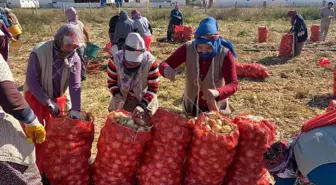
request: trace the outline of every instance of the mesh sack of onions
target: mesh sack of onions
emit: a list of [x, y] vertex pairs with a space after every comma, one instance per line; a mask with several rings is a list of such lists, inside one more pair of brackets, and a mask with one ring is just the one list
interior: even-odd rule
[[189, 41], [193, 39], [194, 34], [193, 27], [191, 26], [184, 26], [183, 29], [183, 38], [185, 41]]
[[333, 91], [333, 98], [336, 99], [336, 67], [334, 70], [333, 79], [334, 77]]
[[269, 185], [271, 184], [267, 176], [268, 172], [267, 169], [264, 168], [261, 174], [261, 177], [256, 184], [257, 185]]
[[238, 145], [239, 131], [236, 125], [231, 122], [228, 118], [226, 118], [219, 113], [212, 112], [212, 113], [203, 114], [198, 117], [195, 124], [190, 153], [187, 158], [184, 174], [184, 185], [219, 185], [223, 183], [228, 168], [232, 161], [235, 154], [236, 146]]
[[293, 47], [293, 34], [285, 34], [282, 38], [280, 43], [279, 56], [284, 57], [290, 57], [292, 53]]
[[238, 185], [257, 184], [258, 181], [261, 182], [265, 181], [266, 176], [263, 167], [263, 154], [267, 148], [271, 145], [275, 138], [276, 134], [276, 129], [274, 125], [262, 117], [258, 116], [248, 115], [242, 115], [237, 117], [234, 121], [235, 124], [238, 125], [240, 134], [239, 143], [236, 154], [234, 160], [229, 169], [227, 177], [225, 180], [225, 185]]
[[320, 25], [314, 24], [316, 25], [312, 25], [311, 28], [311, 35], [310, 40], [313, 42], [319, 42], [320, 40]]
[[131, 114], [125, 111], [115, 111], [108, 115], [105, 125], [102, 129], [97, 145], [98, 149], [97, 156], [94, 163], [94, 181], [95, 185], [136, 185], [136, 180], [135, 174], [136, 172], [136, 168], [146, 142], [151, 139], [150, 127], [142, 123], [140, 124], [134, 121]]
[[47, 133], [46, 148], [44, 160], [44, 171], [47, 178], [52, 185], [90, 185], [91, 168], [89, 161], [91, 154], [91, 149], [94, 136], [94, 127], [92, 115], [83, 113], [82, 116], [84, 120], [75, 120], [67, 117], [57, 118], [51, 118], [47, 124]]
[[327, 108], [326, 112], [328, 112], [336, 110], [336, 100], [331, 100]]
[[236, 66], [237, 76], [240, 77], [255, 78], [262, 79], [266, 78], [270, 76], [268, 70], [264, 65], [258, 64], [248, 64], [236, 63]]
[[178, 25], [174, 27], [174, 35], [173, 39], [175, 42], [179, 42], [183, 41], [183, 27], [182, 25]]
[[183, 166], [191, 140], [192, 134], [192, 129], [193, 125], [188, 123], [187, 119], [177, 114], [165, 111], [166, 110], [159, 109], [152, 118], [153, 130], [153, 136], [151, 141], [147, 143], [144, 155], [141, 160], [137, 175], [139, 185], [158, 185], [162, 184], [169, 185], [181, 185], [182, 171]]
[[267, 42], [268, 40], [268, 29], [265, 27], [259, 27], [258, 30], [258, 39], [259, 43]]

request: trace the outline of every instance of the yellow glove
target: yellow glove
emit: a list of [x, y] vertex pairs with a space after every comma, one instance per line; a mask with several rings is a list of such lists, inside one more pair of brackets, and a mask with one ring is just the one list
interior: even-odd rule
[[40, 144], [44, 142], [46, 138], [46, 132], [44, 126], [41, 124], [39, 122], [36, 117], [36, 120], [29, 124], [26, 124], [26, 128], [27, 138], [28, 141], [32, 141], [38, 144]]

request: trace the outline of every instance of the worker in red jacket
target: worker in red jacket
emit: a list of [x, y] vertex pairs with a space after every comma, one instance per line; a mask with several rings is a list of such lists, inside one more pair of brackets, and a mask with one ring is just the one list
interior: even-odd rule
[[216, 19], [209, 17], [202, 21], [195, 33], [195, 40], [188, 42], [180, 47], [165, 61], [160, 64], [159, 68], [160, 74], [174, 82], [176, 78], [176, 68], [185, 62], [186, 70], [186, 78], [184, 95], [183, 100], [183, 106], [186, 113], [196, 116], [200, 113], [214, 110], [219, 111], [227, 115], [231, 113], [228, 102], [228, 97], [232, 95], [237, 91], [238, 83], [234, 58], [236, 54], [231, 43], [222, 39], [218, 32], [218, 25]]

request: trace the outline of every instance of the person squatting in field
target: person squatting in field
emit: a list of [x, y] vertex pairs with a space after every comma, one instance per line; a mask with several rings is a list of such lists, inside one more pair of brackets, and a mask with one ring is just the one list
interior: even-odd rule
[[314, 118], [307, 123], [313, 126], [310, 129], [304, 130], [305, 126], [303, 128], [303, 132], [299, 135], [288, 142], [276, 142], [264, 153], [264, 162], [265, 166], [276, 181], [275, 185], [294, 185], [298, 177], [303, 177], [308, 179], [312, 183], [316, 185], [336, 185], [336, 124], [336, 112], [335, 110], [322, 115], [322, 119], [318, 118], [320, 117]]
[[19, 122], [24, 123], [26, 126], [27, 137], [36, 143], [41, 143], [45, 141], [46, 137], [46, 133], [44, 127], [40, 123], [33, 111], [28, 105], [27, 103], [15, 86], [11, 71], [8, 65], [1, 55], [0, 58], [0, 132], [0, 185], [21, 185], [25, 184], [34, 185], [42, 185], [41, 181], [41, 177], [35, 162], [35, 157], [34, 144], [27, 141], [23, 130]]
[[183, 25], [183, 20], [184, 18], [182, 12], [180, 10], [180, 5], [178, 4], [176, 4], [174, 9], [172, 11], [171, 9], [169, 24], [168, 23], [167, 37], [167, 41], [172, 41], [174, 32], [175, 26], [179, 25]]
[[181, 64], [185, 63], [186, 67], [186, 77], [185, 88], [183, 99], [183, 107], [186, 113], [196, 116], [201, 112], [219, 110], [226, 115], [230, 115], [231, 111], [229, 105], [228, 97], [232, 95], [237, 91], [238, 83], [234, 58], [236, 54], [234, 50], [234, 46], [229, 42], [223, 39], [219, 34], [217, 21], [213, 17], [209, 17], [201, 21], [201, 22], [195, 33], [195, 40], [188, 42], [177, 49], [168, 59], [161, 63], [159, 69], [161, 75], [172, 81], [176, 81], [176, 70]]
[[119, 20], [116, 25], [114, 34], [113, 35], [113, 40], [112, 44], [115, 45], [117, 45], [118, 49], [119, 50], [123, 49], [123, 47], [125, 43], [126, 37], [132, 32], [134, 32], [133, 20], [129, 19], [127, 11], [121, 11], [120, 14]]
[[158, 65], [155, 59], [150, 52], [146, 50], [145, 44], [143, 38], [137, 33], [130, 33], [127, 38], [123, 49], [113, 54], [113, 60], [109, 58], [108, 65], [108, 87], [113, 96], [109, 106], [109, 112], [119, 109], [123, 109], [133, 113], [136, 118], [141, 118], [145, 121], [149, 122], [151, 117], [156, 111], [158, 107], [157, 93], [159, 86], [159, 76]]
[[307, 27], [302, 16], [300, 15], [294, 10], [295, 11], [289, 11], [287, 15], [289, 21], [292, 26], [291, 30], [288, 32], [293, 33], [294, 37], [294, 47], [293, 56], [295, 57], [300, 56], [305, 42], [307, 41], [308, 35]]
[[[81, 62], [80, 58], [76, 52], [76, 50], [80, 45], [82, 37], [82, 32], [74, 24], [65, 24], [57, 32], [53, 40], [37, 44], [31, 53], [28, 61], [26, 81], [24, 86], [25, 98], [37, 116], [40, 122], [43, 123], [51, 116], [56, 116], [60, 115], [61, 111], [66, 111], [71, 109], [70, 116], [74, 119], [80, 119], [81, 101]], [[36, 146], [37, 164], [42, 175], [43, 172], [43, 151], [41, 151], [42, 146], [38, 145]], [[62, 102], [66, 102], [66, 106], [61, 105]], [[69, 99], [69, 93], [70, 91], [71, 103]]]
[[82, 63], [81, 72], [81, 77], [82, 81], [86, 79], [86, 66], [85, 55], [86, 43], [90, 42], [89, 35], [88, 31], [85, 28], [84, 24], [80, 21], [78, 20], [78, 16], [76, 10], [73, 7], [69, 8], [65, 11], [65, 13], [66, 17], [69, 24], [73, 24], [77, 26], [82, 33], [84, 35], [81, 37], [86, 39], [83, 39], [79, 47], [76, 51], [80, 58]]
[[327, 7], [322, 8], [321, 11], [321, 24], [320, 37], [321, 41], [325, 41], [326, 38], [329, 30], [332, 19], [334, 19], [335, 13], [334, 9], [332, 8], [333, 6], [333, 2], [329, 2]]
[[152, 42], [152, 37], [153, 31], [150, 23], [147, 18], [142, 16], [138, 10], [133, 10], [131, 14], [132, 18], [134, 22], [134, 31], [140, 34], [140, 35], [144, 40], [147, 52], [148, 51], [150, 51], [150, 47]]

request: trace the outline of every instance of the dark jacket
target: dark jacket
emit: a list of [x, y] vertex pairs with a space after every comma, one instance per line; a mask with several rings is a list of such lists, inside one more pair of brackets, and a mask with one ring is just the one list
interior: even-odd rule
[[171, 10], [170, 19], [170, 23], [174, 25], [183, 25], [183, 16], [182, 12], [176, 9], [172, 9], [174, 10]]
[[292, 27], [291, 31], [293, 32], [295, 37], [297, 40], [297, 42], [305, 42], [308, 38], [308, 32], [307, 27], [302, 16], [300, 15], [296, 15], [295, 20]]
[[109, 33], [114, 33], [115, 31], [116, 25], [119, 20], [120, 15], [119, 17], [119, 15], [117, 15], [113, 16], [110, 20], [109, 25]]

